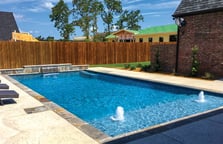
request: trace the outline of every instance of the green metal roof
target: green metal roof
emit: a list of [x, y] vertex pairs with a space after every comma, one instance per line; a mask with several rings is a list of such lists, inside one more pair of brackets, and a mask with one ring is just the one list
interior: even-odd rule
[[[124, 30], [132, 33], [134, 33], [136, 35], [140, 35], [153, 34], [164, 33], [173, 32], [177, 32], [177, 25], [175, 24], [168, 24], [170, 25], [157, 26], [146, 28], [138, 31], [130, 30]], [[109, 35], [105, 38], [108, 39], [115, 38], [115, 35], [113, 34], [115, 34], [121, 31], [122, 30], [118, 31], [112, 34]]]
[[125, 30], [131, 33], [138, 34], [139, 32], [140, 31], [130, 30]]
[[175, 24], [169, 24], [171, 25], [156, 26], [143, 29], [139, 31], [138, 35], [151, 34], [163, 33], [172, 32], [177, 32], [177, 25]]
[[111, 34], [105, 37], [107, 39], [111, 39], [115, 38], [115, 35]]

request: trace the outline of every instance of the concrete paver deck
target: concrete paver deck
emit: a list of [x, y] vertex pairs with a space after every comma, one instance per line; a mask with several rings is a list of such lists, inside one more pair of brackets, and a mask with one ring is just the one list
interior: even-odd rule
[[223, 93], [223, 81], [218, 80], [212, 81], [214, 80], [207, 80], [195, 78], [191, 78], [179, 76], [170, 75], [157, 73], [152, 73], [138, 72], [123, 70], [119, 69], [115, 69], [99, 67], [97, 68], [90, 68], [88, 69], [94, 71], [98, 72], [102, 72], [110, 74], [118, 75], [135, 78], [157, 82], [159, 82], [169, 84], [182, 86], [192, 88], [210, 91], [212, 92]]
[[44, 105], [5, 79], [4, 77], [0, 76], [1, 82], [9, 85], [10, 89], [16, 90], [19, 94], [19, 99], [14, 99], [16, 103], [0, 105], [0, 144], [59, 144], [98, 144], [98, 142], [94, 140], [78, 129], [76, 128], [64, 119], [51, 110], [48, 110], [41, 112], [31, 114], [27, 114], [24, 109], [35, 107], [43, 106]]
[[[0, 106], [0, 144], [21, 144], [25, 143], [29, 144], [36, 144], [34, 143], [43, 144], [53, 143], [55, 144], [59, 143], [68, 144], [95, 144], [100, 143], [95, 140], [91, 138], [64, 119], [51, 110], [46, 110], [36, 113], [28, 114], [23, 110], [35, 107], [42, 107], [43, 104], [31, 96], [9, 81], [3, 76], [0, 75], [1, 82], [9, 85], [11, 89], [16, 90], [20, 95], [18, 99], [14, 99], [16, 103], [7, 104]], [[213, 143], [217, 144], [223, 141], [223, 114], [220, 114], [210, 117], [190, 123], [165, 131], [146, 137], [141, 138], [125, 142], [127, 144], [146, 144], [150, 143], [155, 144], [163, 144], [168, 143], [174, 144]], [[212, 81], [197, 79], [166, 75], [164, 74], [135, 72], [123, 70], [116, 69], [104, 68], [98, 67], [100, 68], [89, 68], [89, 70], [117, 75], [119, 75], [158, 82], [162, 82], [171, 84], [176, 85], [181, 85], [214, 92], [223, 93], [223, 81]]]

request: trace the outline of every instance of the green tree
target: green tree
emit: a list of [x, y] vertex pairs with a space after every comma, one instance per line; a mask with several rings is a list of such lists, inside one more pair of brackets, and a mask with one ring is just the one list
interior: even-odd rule
[[103, 12], [104, 8], [102, 3], [96, 0], [93, 0], [92, 9], [91, 8], [92, 20], [92, 31], [94, 40], [96, 40], [96, 38], [95, 38], [98, 33], [98, 27], [97, 23], [98, 19], [98, 15], [99, 15]]
[[52, 36], [48, 36], [46, 39], [46, 41], [54, 41], [54, 37]]
[[40, 41], [45, 41], [45, 38], [41, 36], [36, 37], [36, 39]]
[[90, 8], [89, 10], [91, 0], [75, 0], [71, 1], [73, 2], [73, 13], [75, 20], [73, 22], [75, 26], [79, 26], [84, 34], [87, 38], [88, 39], [89, 39], [90, 33], [90, 23], [91, 19], [90, 14]]
[[138, 24], [140, 22], [138, 21], [143, 21], [144, 19], [142, 15], [140, 14], [140, 10], [131, 11], [125, 10], [124, 10], [120, 16], [118, 21], [116, 23], [116, 27], [117, 25], [118, 29], [126, 29], [124, 28], [134, 30], [138, 30], [142, 27]]
[[121, 29], [125, 29], [127, 27], [128, 15], [128, 10], [124, 10], [120, 16], [118, 20], [115, 25], [118, 27], [116, 28], [120, 30]]
[[92, 31], [94, 36], [96, 34], [98, 29], [97, 22], [97, 18], [99, 14], [103, 11], [103, 6], [101, 2], [97, 0], [73, 0], [73, 11], [74, 19], [73, 24], [74, 22], [75, 26], [79, 26], [84, 34], [87, 38], [88, 40], [89, 38], [90, 34]]
[[54, 21], [54, 25], [60, 33], [61, 37], [63, 37], [64, 40], [69, 40], [70, 34], [74, 32], [74, 28], [72, 23], [69, 23], [69, 17], [71, 13], [66, 3], [65, 4], [63, 0], [60, 0], [52, 9], [52, 14], [49, 15], [51, 16], [49, 16], [52, 22]]
[[120, 14], [122, 11], [122, 5], [120, 0], [104, 0], [104, 10], [101, 15], [103, 22], [107, 25], [105, 31], [109, 33], [107, 34], [110, 34], [113, 28], [113, 22], [114, 16]]
[[138, 21], [143, 21], [144, 19], [142, 15], [140, 14], [140, 10], [136, 10], [134, 11], [130, 11], [127, 15], [127, 29], [136, 30], [137, 30], [141, 29], [141, 27], [138, 23], [140, 22]]

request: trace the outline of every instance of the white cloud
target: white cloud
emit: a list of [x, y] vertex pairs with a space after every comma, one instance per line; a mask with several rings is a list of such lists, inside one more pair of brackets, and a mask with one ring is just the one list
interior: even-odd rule
[[173, 0], [175, 1], [171, 1], [159, 3], [151, 4], [153, 3], [143, 3], [131, 5], [125, 6], [124, 9], [132, 10], [137, 9], [141, 8], [140, 9], [140, 10], [144, 9], [149, 10], [166, 9], [171, 8], [175, 8], [179, 5], [180, 1], [181, 0]]
[[38, 12], [42, 12], [43, 10], [43, 8], [39, 7], [32, 7], [34, 8], [29, 8], [28, 11], [38, 13]]
[[36, 0], [1, 0], [0, 3], [1, 4], [12, 4], [19, 3], [28, 2], [32, 2]]
[[42, 6], [43, 8], [50, 9], [50, 11], [53, 6], [54, 8], [54, 6], [52, 2], [47, 2], [47, 1], [43, 3]]
[[15, 14], [14, 12], [13, 16], [14, 14], [15, 19], [19, 20], [23, 20], [24, 19], [24, 15], [19, 14]]
[[[59, 2], [59, 0], [38, 0], [40, 1], [34, 0], [1, 0], [0, 3], [1, 4], [12, 4], [19, 3], [30, 2], [28, 3], [36, 2], [40, 2], [40, 3], [44, 2], [48, 2], [55, 3]], [[73, 0], [64, 0], [64, 2], [69, 3], [73, 2], [71, 1]]]
[[144, 0], [125, 0], [124, 3], [129, 4], [131, 4], [143, 1]]
[[145, 12], [147, 13], [142, 13], [143, 16], [150, 15], [156, 15], [158, 13], [156, 12]]
[[29, 33], [32, 34], [38, 34], [41, 33], [37, 30], [30, 30]]
[[166, 14], [168, 14], [168, 11], [157, 11], [153, 12], [145, 12], [141, 14], [144, 16], [160, 16]]
[[[55, 4], [59, 2], [59, 0], [37, 0], [39, 1], [35, 0], [0, 0], [0, 4], [11, 5], [13, 7], [14, 5], [15, 9], [13, 10], [19, 11], [24, 10], [22, 11], [36, 12], [34, 13], [42, 12], [47, 10], [51, 10], [51, 9], [54, 5]], [[73, 1], [67, 0], [64, 1], [67, 2], [71, 2]]]
[[52, 7], [54, 7], [54, 5], [52, 1], [53, 0], [47, 0], [49, 1], [44, 0], [46, 1], [41, 1], [33, 5], [36, 5], [34, 6], [33, 7], [28, 9], [28, 11], [35, 12], [35, 13], [42, 12], [47, 10], [51, 10]]
[[117, 30], [118, 26], [113, 25], [112, 27], [112, 31], [117, 31], [118, 29]]

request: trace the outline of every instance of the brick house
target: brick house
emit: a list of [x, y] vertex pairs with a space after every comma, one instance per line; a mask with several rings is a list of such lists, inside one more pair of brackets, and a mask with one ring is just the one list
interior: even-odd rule
[[176, 63], [176, 69], [178, 73], [184, 74], [188, 75], [191, 71], [191, 63], [192, 49], [195, 45], [199, 47], [198, 55], [198, 59], [200, 64], [199, 69], [199, 74], [203, 76], [206, 71], [216, 76], [223, 77], [223, 0], [182, 0], [178, 7], [173, 15], [176, 21], [179, 26], [178, 37], [178, 44], [176, 52], [177, 54]]

